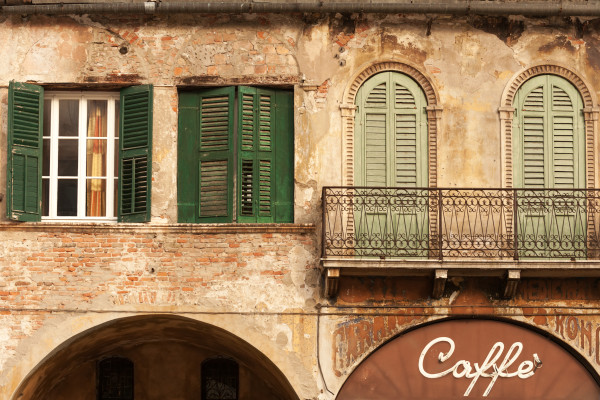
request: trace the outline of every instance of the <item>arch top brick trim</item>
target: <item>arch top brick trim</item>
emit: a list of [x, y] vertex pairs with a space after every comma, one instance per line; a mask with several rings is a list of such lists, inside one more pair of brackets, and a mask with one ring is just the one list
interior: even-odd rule
[[509, 85], [507, 85], [502, 95], [501, 107], [512, 107], [516, 93], [523, 83], [529, 79], [538, 75], [551, 74], [563, 77], [573, 84], [579, 92], [581, 94], [585, 109], [597, 106], [597, 100], [593, 92], [589, 90], [589, 85], [577, 74], [565, 66], [554, 63], [552, 64], [540, 64], [529, 67], [515, 74], [511, 79]]
[[359, 70], [350, 80], [344, 95], [344, 105], [354, 105], [356, 94], [364, 82], [372, 76], [380, 72], [389, 71], [394, 71], [403, 73], [409, 76], [417, 82], [424, 91], [428, 106], [437, 105], [439, 97], [437, 91], [427, 76], [416, 68], [404, 62], [388, 60], [389, 61], [378, 61], [362, 66]]

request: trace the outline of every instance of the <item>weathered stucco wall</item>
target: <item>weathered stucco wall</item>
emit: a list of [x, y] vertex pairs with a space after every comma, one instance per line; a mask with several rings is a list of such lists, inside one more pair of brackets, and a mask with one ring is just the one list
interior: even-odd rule
[[[400, 15], [219, 15], [134, 16], [0, 17], [0, 143], [6, 143], [8, 81], [36, 82], [48, 88], [109, 90], [136, 84], [153, 83], [154, 99], [152, 223], [136, 226], [19, 225], [5, 220], [5, 200], [0, 202], [0, 392], [0, 398], [10, 399], [23, 380], [62, 343], [96, 326], [124, 316], [167, 313], [189, 317], [224, 329], [244, 340], [270, 359], [289, 381], [300, 399], [331, 399], [357, 364], [380, 344], [408, 328], [424, 322], [448, 316], [481, 315], [511, 318], [542, 328], [575, 349], [599, 371], [597, 279], [524, 281], [516, 300], [499, 300], [500, 280], [456, 280], [441, 300], [432, 300], [430, 279], [343, 278], [338, 299], [324, 299], [319, 271], [320, 187], [342, 184], [343, 149], [341, 104], [352, 78], [373, 62], [390, 60], [408, 64], [426, 76], [439, 95], [442, 111], [438, 137], [438, 185], [454, 187], [502, 187], [502, 156], [498, 108], [503, 92], [515, 74], [534, 64], [562, 64], [581, 77], [597, 98], [600, 88], [600, 21], [558, 18], [410, 16]], [[177, 227], [177, 142], [178, 88], [224, 85], [264, 85], [295, 88], [295, 224], [314, 223], [317, 229], [295, 226], [274, 228], [262, 227], [260, 232], [232, 227], [228, 232]], [[0, 194], [6, 194], [6, 153], [0, 151]]]

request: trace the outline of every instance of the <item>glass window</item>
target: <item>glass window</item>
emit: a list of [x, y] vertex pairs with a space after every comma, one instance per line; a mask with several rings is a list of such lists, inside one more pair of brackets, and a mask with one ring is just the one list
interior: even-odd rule
[[119, 94], [107, 93], [83, 93], [79, 92], [59, 93], [48, 92], [45, 97], [44, 106], [44, 125], [42, 193], [43, 219], [81, 219], [115, 220], [117, 195], [116, 186], [118, 170], [118, 134]]
[[238, 400], [239, 369], [237, 362], [231, 359], [223, 358], [214, 358], [206, 360], [202, 363], [202, 400]]

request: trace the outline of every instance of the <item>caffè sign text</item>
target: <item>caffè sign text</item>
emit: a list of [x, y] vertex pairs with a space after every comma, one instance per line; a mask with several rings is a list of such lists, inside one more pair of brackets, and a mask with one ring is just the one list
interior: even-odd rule
[[[524, 360], [517, 366], [513, 366], [523, 351], [523, 344], [519, 342], [512, 343], [501, 362], [505, 347], [503, 342], [496, 342], [492, 347], [481, 364], [477, 362], [472, 363], [468, 360], [460, 359], [452, 364], [452, 360], [448, 361], [453, 355], [455, 350], [455, 343], [450, 337], [439, 337], [429, 342], [424, 348], [420, 355], [418, 365], [420, 373], [425, 377], [431, 379], [441, 378], [449, 374], [457, 379], [464, 378], [471, 381], [464, 393], [464, 397], [468, 397], [480, 378], [491, 378], [483, 395], [487, 398], [498, 378], [514, 378], [527, 379], [534, 375], [538, 369], [542, 367], [542, 362], [536, 353], [532, 353], [532, 360]], [[438, 356], [439, 362], [448, 368], [441, 371], [426, 371], [424, 367], [424, 361], [431, 348], [438, 343], [447, 343], [449, 349], [446, 353], [440, 352]]]

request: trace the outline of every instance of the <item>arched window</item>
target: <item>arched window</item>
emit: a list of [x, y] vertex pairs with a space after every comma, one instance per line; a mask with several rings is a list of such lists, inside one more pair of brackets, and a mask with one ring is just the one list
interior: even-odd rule
[[97, 365], [97, 400], [134, 400], [133, 379], [133, 362], [126, 358], [118, 357], [112, 357], [100, 361]]
[[562, 188], [585, 188], [585, 140], [583, 114], [583, 102], [581, 96], [575, 87], [564, 78], [554, 75], [541, 75], [532, 78], [523, 84], [516, 94], [514, 102], [515, 112], [513, 119], [514, 135], [514, 187], [557, 189]]
[[585, 133], [582, 97], [575, 86], [562, 77], [550, 74], [543, 74], [527, 80], [517, 91], [514, 99], [513, 132], [513, 167], [515, 188], [525, 188], [516, 192], [517, 204], [517, 229], [520, 257], [555, 257], [568, 255], [572, 258], [584, 258], [586, 254], [586, 233], [587, 229], [586, 196], [586, 186], [586, 162]]
[[238, 400], [239, 375], [239, 367], [236, 361], [226, 358], [211, 358], [203, 362], [201, 367], [202, 387], [202, 400]]
[[426, 102], [425, 94], [416, 82], [406, 75], [389, 71], [376, 74], [367, 80], [358, 91], [356, 98], [355, 131], [355, 182], [357, 186], [396, 187], [428, 187], [428, 150]]

